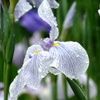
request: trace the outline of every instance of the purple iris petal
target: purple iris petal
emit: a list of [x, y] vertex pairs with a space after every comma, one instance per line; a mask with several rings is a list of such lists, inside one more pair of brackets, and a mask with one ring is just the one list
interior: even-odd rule
[[38, 14], [36, 9], [32, 9], [29, 11], [24, 15], [20, 18], [20, 24], [29, 31], [33, 33], [33, 32], [40, 31], [44, 31], [49, 32], [51, 28], [49, 24], [48, 24], [40, 18]]

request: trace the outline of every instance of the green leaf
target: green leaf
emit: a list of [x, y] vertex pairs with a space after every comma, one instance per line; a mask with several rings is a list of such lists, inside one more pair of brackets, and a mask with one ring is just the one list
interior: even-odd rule
[[62, 25], [67, 13], [67, 3], [68, 5], [67, 0], [60, 0], [59, 3], [60, 5], [58, 9], [57, 10], [57, 20], [60, 33], [62, 29]]
[[0, 52], [0, 82], [4, 81], [3, 80], [3, 56], [1, 50]]
[[26, 93], [21, 94], [18, 98], [18, 100], [39, 100], [34, 98], [35, 99], [33, 99], [30, 94]]
[[15, 26], [12, 26], [12, 29], [10, 35], [8, 39], [6, 50], [6, 61], [9, 63], [13, 62], [12, 61], [14, 51], [15, 43]]
[[75, 83], [75, 81], [68, 78], [67, 79], [67, 80], [73, 91], [78, 99], [79, 100], [86, 100], [86, 98], [84, 93], [82, 89], [76, 81]]
[[10, 0], [10, 8], [9, 6], [10, 12], [9, 10], [10, 14], [10, 18], [13, 24], [14, 22], [14, 13], [15, 7], [18, 1], [19, 0]]
[[6, 47], [7, 41], [10, 33], [11, 27], [11, 23], [9, 15], [8, 10], [9, 9], [5, 8], [3, 10], [3, 21], [2, 25], [3, 23], [2, 28], [3, 32], [2, 37], [2, 43], [3, 53], [4, 59], [5, 61], [5, 57]]

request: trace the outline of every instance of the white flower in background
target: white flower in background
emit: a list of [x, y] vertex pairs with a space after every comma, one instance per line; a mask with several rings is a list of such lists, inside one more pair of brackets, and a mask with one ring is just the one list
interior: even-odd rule
[[19, 18], [32, 8], [33, 7], [29, 4], [30, 3], [25, 0], [19, 0], [17, 4], [16, 5], [14, 13], [15, 19], [15, 21], [18, 21]]
[[30, 45], [32, 45], [36, 43], [39, 43], [37, 42], [41, 39], [40, 32], [34, 32], [33, 36], [32, 36], [29, 40]]
[[[57, 83], [58, 95], [58, 99], [60, 100], [64, 100], [64, 98], [63, 87], [61, 73], [58, 77]], [[89, 81], [89, 94], [90, 92], [89, 96], [90, 94], [90, 99], [92, 99], [96, 97], [97, 93], [97, 87], [94, 81], [90, 78]], [[85, 88], [87, 84], [87, 75], [85, 74], [83, 75], [78, 78], [79, 83], [80, 82]], [[69, 98], [70, 98], [74, 96], [74, 93], [69, 84], [67, 82], [67, 93], [69, 94], [67, 94]]]
[[63, 29], [65, 30], [72, 26], [73, 24], [74, 16], [76, 9], [76, 2], [74, 2], [70, 8], [65, 18], [63, 25]]
[[0, 84], [0, 90], [3, 89], [4, 85], [1, 81]]
[[49, 76], [45, 78], [45, 84], [42, 83], [38, 89], [37, 90], [31, 89], [33, 88], [25, 87], [24, 89], [21, 93], [21, 94], [26, 93], [33, 97], [37, 96], [40, 100], [51, 100], [52, 99], [51, 94], [51, 80]]
[[60, 72], [64, 74], [66, 75], [64, 76], [71, 78], [71, 79], [75, 78], [75, 79], [79, 77], [81, 75], [87, 70], [89, 63], [88, 55], [87, 54], [85, 50], [79, 43], [70, 41], [71, 42], [65, 42], [55, 41], [59, 34], [58, 31], [56, 19], [53, 14], [49, 4], [47, 0], [43, 0], [38, 9], [38, 12], [39, 16], [51, 26], [51, 30], [49, 34], [51, 38], [47, 38], [42, 41], [42, 40], [38, 43], [40, 44], [35, 44], [29, 47], [26, 53], [26, 54], [22, 68], [18, 71], [18, 75], [11, 84], [10, 87], [10, 95], [12, 99], [13, 100], [17, 100], [17, 98], [20, 93], [23, 89], [23, 88], [27, 86], [32, 88], [33, 89], [38, 89], [39, 86], [42, 79], [43, 78], [50, 72], [54, 74], [58, 74]]
[[[43, 0], [26, 0], [35, 6], [37, 9], [39, 7]], [[48, 0], [49, 3], [51, 8], [58, 8], [59, 6], [59, 4], [54, 0]]]
[[24, 43], [21, 43], [21, 42], [17, 44], [16, 43], [15, 47], [13, 59], [13, 62], [16, 66], [21, 67], [22, 65], [22, 63], [24, 59], [27, 48]]
[[98, 9], [98, 13], [100, 16], [100, 9]]
[[[89, 92], [90, 94], [89, 95], [91, 99], [95, 97], [96, 97], [97, 93], [97, 87], [94, 81], [90, 78], [89, 79]], [[85, 87], [87, 84], [87, 75], [85, 74], [83, 75], [78, 78], [79, 82], [83, 84]]]
[[[89, 79], [89, 93], [90, 99], [92, 99], [96, 97], [97, 93], [97, 87], [94, 81], [90, 78]], [[78, 78], [78, 79], [81, 84], [86, 87], [87, 85], [87, 75], [85, 74], [81, 76]], [[74, 96], [73, 90], [71, 88], [69, 84], [68, 85], [68, 95], [70, 99], [72, 96]]]

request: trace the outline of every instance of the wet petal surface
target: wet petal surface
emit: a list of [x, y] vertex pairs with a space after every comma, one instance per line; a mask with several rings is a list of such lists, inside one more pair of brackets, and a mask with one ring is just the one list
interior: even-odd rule
[[54, 43], [53, 47], [51, 47], [50, 51], [50, 55], [55, 59], [53, 64], [51, 65], [56, 68], [68, 77], [72, 79], [75, 78], [77, 78], [81, 75], [87, 70], [89, 63], [88, 55], [87, 54], [85, 50], [79, 43], [75, 42], [56, 42], [58, 43]]
[[[43, 0], [26, 0], [31, 3], [37, 8], [39, 7]], [[49, 3], [51, 8], [58, 8], [59, 6], [59, 4], [54, 0], [48, 0]]]
[[[24, 63], [22, 67], [18, 72], [18, 74], [12, 83], [11, 82], [10, 89], [10, 95], [12, 99], [13, 100], [17, 100], [18, 96], [24, 88], [26, 86], [31, 87], [31, 88], [36, 90], [40, 85], [40, 83], [43, 77], [44, 78], [46, 74], [47, 76], [48, 70], [49, 66], [50, 68], [50, 64], [51, 64], [53, 59], [51, 58], [50, 57], [49, 53], [45, 51], [41, 51], [37, 52], [37, 51], [33, 54], [32, 58], [28, 59], [26, 54], [26, 57], [24, 61]], [[36, 50], [36, 46], [33, 47], [35, 48], [31, 47], [30, 47], [27, 52], [27, 55], [30, 51], [31, 53], [31, 50], [35, 51], [33, 50]], [[33, 49], [29, 49], [31, 48]]]
[[18, 21], [19, 18], [32, 8], [32, 6], [25, 0], [19, 0], [15, 8], [14, 17], [15, 15], [15, 21]]
[[39, 16], [51, 26], [50, 37], [50, 38], [53, 42], [58, 36], [59, 35], [57, 25], [56, 19], [52, 12], [52, 11], [49, 4], [47, 0], [44, 0], [39, 7], [38, 12]]

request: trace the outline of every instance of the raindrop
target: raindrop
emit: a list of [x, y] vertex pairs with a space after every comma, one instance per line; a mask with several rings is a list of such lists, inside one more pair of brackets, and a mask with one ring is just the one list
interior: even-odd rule
[[76, 55], [76, 57], [79, 57], [79, 55]]
[[43, 71], [39, 68], [38, 71], [41, 72]]
[[81, 48], [79, 45], [78, 49], [80, 50]]

